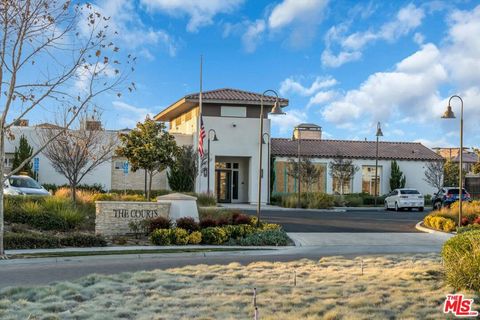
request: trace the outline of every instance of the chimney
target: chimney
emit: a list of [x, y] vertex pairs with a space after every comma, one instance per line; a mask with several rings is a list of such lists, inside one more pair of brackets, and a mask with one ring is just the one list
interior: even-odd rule
[[17, 119], [16, 121], [15, 119], [14, 125], [17, 126], [24, 127], [28, 127], [29, 125], [29, 120], [27, 119]]
[[101, 121], [97, 120], [85, 120], [84, 125], [84, 129], [89, 131], [102, 130], [102, 126]]
[[294, 140], [299, 139], [321, 140], [322, 138], [322, 129], [320, 126], [313, 124], [304, 123], [295, 127], [293, 133], [293, 138]]

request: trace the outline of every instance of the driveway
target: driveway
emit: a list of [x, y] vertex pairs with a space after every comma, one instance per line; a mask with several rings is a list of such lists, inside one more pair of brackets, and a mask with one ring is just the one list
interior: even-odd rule
[[[273, 223], [280, 224], [287, 232], [318, 233], [339, 233], [343, 232], [352, 233], [403, 233], [418, 232], [415, 228], [416, 223], [422, 220], [427, 215], [429, 210], [423, 212], [413, 211], [402, 211], [400, 212], [379, 210], [378, 208], [368, 208], [350, 209], [343, 212], [339, 210], [334, 211], [293, 209], [280, 209], [270, 208], [267, 210], [262, 210], [261, 215], [261, 219]], [[249, 209], [243, 209], [250, 214], [255, 214], [255, 210]]]

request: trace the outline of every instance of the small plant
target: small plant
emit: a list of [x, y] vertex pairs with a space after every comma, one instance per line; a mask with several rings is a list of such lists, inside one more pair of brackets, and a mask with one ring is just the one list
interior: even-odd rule
[[249, 216], [245, 214], [235, 214], [233, 215], [232, 216], [233, 224], [237, 225], [242, 224], [250, 224], [250, 216]]
[[126, 245], [127, 243], [128, 242], [126, 237], [122, 236], [115, 236], [117, 237], [113, 237], [112, 240], [113, 243], [119, 245]]
[[240, 245], [247, 246], [283, 246], [288, 245], [289, 241], [288, 237], [284, 231], [274, 230], [267, 231], [262, 231], [256, 232], [246, 237], [239, 240], [238, 242]]
[[138, 220], [136, 221], [130, 221], [128, 224], [130, 230], [134, 235], [136, 240], [137, 239], [138, 239], [140, 235], [145, 234], [146, 232], [147, 227], [149, 226], [149, 222], [145, 220]]
[[206, 228], [213, 227], [217, 226], [216, 220], [215, 220], [211, 218], [205, 218], [201, 220], [200, 221], [200, 227], [202, 228]]
[[152, 232], [152, 233], [150, 237], [150, 241], [155, 245], [171, 245], [172, 243], [173, 230], [171, 229], [157, 229]]
[[198, 231], [193, 231], [188, 237], [188, 244], [191, 244], [196, 245], [201, 243], [202, 239], [202, 233]]
[[208, 194], [203, 193], [201, 194], [197, 194], [197, 202], [198, 206], [203, 207], [212, 207], [216, 206], [216, 197], [212, 195], [208, 195]]
[[150, 233], [157, 229], [170, 229], [172, 225], [171, 220], [162, 216], [151, 219], [149, 219], [149, 228], [148, 228]]
[[219, 245], [224, 243], [228, 240], [228, 236], [226, 232], [223, 228], [219, 227], [209, 227], [201, 230], [202, 238], [202, 243], [206, 244], [215, 245]]
[[478, 272], [480, 269], [480, 229], [459, 234], [456, 236], [449, 239], [444, 245], [442, 251], [442, 255], [446, 276], [446, 280], [453, 288], [471, 290], [478, 292], [480, 291], [480, 273]]
[[177, 245], [184, 245], [188, 244], [189, 238], [189, 234], [185, 229], [179, 228], [174, 228], [173, 231], [174, 243]]
[[179, 229], [180, 228], [187, 230], [189, 232], [198, 231], [200, 228], [199, 224], [191, 217], [183, 217], [176, 220], [176, 225]]

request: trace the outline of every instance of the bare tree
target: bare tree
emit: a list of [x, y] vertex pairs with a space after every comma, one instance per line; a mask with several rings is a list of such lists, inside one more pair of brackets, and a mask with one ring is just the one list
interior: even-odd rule
[[111, 159], [118, 142], [117, 135], [106, 131], [96, 125], [100, 123], [88, 119], [86, 115], [78, 118], [78, 125], [68, 130], [62, 130], [59, 136], [57, 127], [62, 128], [64, 124], [54, 126], [40, 129], [40, 137], [44, 143], [51, 140], [52, 137], [57, 136], [52, 142], [48, 143], [43, 152], [46, 157], [51, 163], [54, 169], [68, 180], [70, 188], [72, 201], [76, 204], [76, 190], [78, 185], [86, 175], [102, 164]]
[[340, 185], [340, 194], [343, 195], [344, 193], [344, 185], [352, 179], [355, 174], [359, 169], [359, 167], [353, 164], [353, 160], [348, 160], [341, 156], [336, 156], [334, 160], [329, 163], [329, 167], [330, 175], [332, 179], [336, 179]]
[[[113, 35], [108, 26], [109, 17], [103, 17], [91, 4], [81, 3], [73, 5], [67, 0], [1, 0], [0, 5], [0, 113], [0, 176], [4, 181], [17, 172], [69, 127], [80, 113], [96, 96], [109, 91], [120, 95], [120, 90], [134, 89], [134, 84], [126, 84], [127, 75], [133, 71], [134, 58], [128, 55], [123, 56], [119, 49], [110, 39]], [[25, 117], [40, 108], [44, 113], [53, 113], [57, 110], [66, 110], [68, 117], [63, 128], [59, 130], [35, 150], [30, 157], [6, 174], [4, 166], [6, 138], [14, 138], [11, 128], [17, 120]], [[3, 242], [4, 227], [3, 184], [0, 180], [0, 258], [5, 258]]]
[[300, 176], [302, 183], [306, 185], [307, 192], [312, 192], [312, 186], [319, 181], [321, 175], [323, 171], [323, 168], [318, 167], [312, 162], [310, 158], [301, 158], [300, 163], [300, 167], [296, 159], [289, 159], [288, 161], [287, 174], [292, 177], [296, 179]]
[[444, 162], [442, 161], [432, 161], [427, 163], [424, 174], [425, 174], [425, 176], [424, 181], [425, 181], [433, 187], [437, 189], [439, 189], [443, 187], [444, 170]]

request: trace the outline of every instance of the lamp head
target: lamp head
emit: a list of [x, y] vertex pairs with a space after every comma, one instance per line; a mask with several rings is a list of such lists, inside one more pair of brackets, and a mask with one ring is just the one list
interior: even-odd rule
[[215, 132], [212, 140], [213, 141], [219, 141], [216, 135], [216, 134]]
[[278, 98], [277, 98], [271, 111], [270, 114], [275, 115], [281, 115], [285, 114], [280, 106], [279, 101], [278, 103]]
[[383, 135], [383, 133], [381, 129], [380, 122], [377, 123], [377, 127], [376, 136], [378, 137], [382, 137]]
[[451, 119], [455, 118], [455, 116], [450, 105], [448, 105], [447, 109], [443, 115], [442, 116], [443, 119]]

